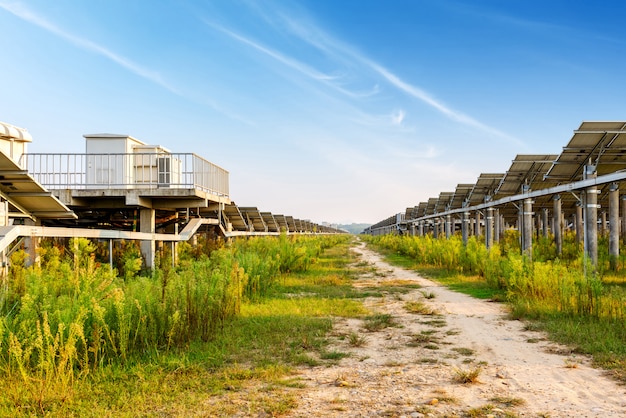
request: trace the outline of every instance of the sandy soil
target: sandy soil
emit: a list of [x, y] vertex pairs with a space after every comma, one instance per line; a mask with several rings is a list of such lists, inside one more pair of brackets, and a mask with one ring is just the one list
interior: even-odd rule
[[[421, 284], [421, 288], [408, 293], [367, 299], [365, 303], [374, 312], [392, 315], [397, 326], [371, 332], [364, 330], [364, 319], [339, 320], [334, 329], [331, 349], [351, 354], [335, 365], [301, 369], [298, 374], [307, 387], [300, 394], [299, 407], [288, 415], [295, 417], [367, 417], [378, 416], [409, 417], [463, 417], [480, 410], [483, 417], [626, 417], [626, 389], [604, 375], [602, 371], [590, 367], [588, 359], [573, 355], [567, 348], [548, 342], [542, 334], [526, 330], [522, 322], [507, 320], [504, 305], [473, 298], [453, 292], [412, 272], [394, 267], [382, 261], [380, 257], [360, 244], [355, 250], [372, 268], [355, 282], [356, 286], [380, 286], [389, 281], [406, 281]], [[437, 313], [433, 315], [410, 313], [404, 306], [411, 301], [419, 301]], [[457, 379], [479, 369], [478, 382], [462, 384]], [[356, 346], [349, 336], [361, 335], [367, 339], [364, 346]]]

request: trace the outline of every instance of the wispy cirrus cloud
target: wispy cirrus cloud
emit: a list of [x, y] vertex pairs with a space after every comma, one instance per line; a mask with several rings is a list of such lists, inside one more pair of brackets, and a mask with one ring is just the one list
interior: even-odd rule
[[344, 63], [349, 59], [354, 67], [356, 62], [362, 66], [361, 71], [369, 70], [381, 77], [394, 87], [403, 93], [424, 103], [450, 119], [460, 123], [501, 138], [518, 145], [523, 145], [522, 141], [485, 123], [479, 121], [466, 114], [447, 105], [425, 90], [402, 79], [380, 64], [373, 61], [357, 51], [352, 47], [332, 37], [309, 20], [293, 18], [283, 11], [277, 12], [283, 21], [283, 27], [293, 35], [298, 37], [310, 45]]
[[389, 82], [397, 88], [410, 96], [418, 99], [432, 107], [449, 118], [456, 121], [513, 142], [519, 145], [523, 145], [521, 141], [497, 129], [483, 123], [461, 112], [455, 110], [447, 106], [441, 102], [435, 99], [429, 94], [423, 90], [404, 81], [397, 76], [378, 64], [370, 62], [369, 65]]
[[175, 94], [180, 95], [179, 91], [163, 79], [159, 73], [145, 68], [122, 56], [98, 44], [87, 39], [81, 38], [62, 29], [37, 14], [19, 2], [0, 2], [0, 7], [10, 13], [63, 39], [79, 47], [102, 56], [106, 58], [137, 75], [154, 83], [162, 87]]
[[380, 89], [376, 84], [371, 90], [365, 91], [352, 91], [343, 87], [341, 82], [342, 74], [328, 74], [317, 70], [313, 67], [273, 49], [232, 30], [226, 28], [204, 19], [204, 23], [238, 41], [268, 56], [313, 80], [318, 81], [352, 98], [364, 98], [376, 94]]
[[214, 100], [208, 97], [200, 97], [196, 94], [192, 95], [187, 94], [175, 87], [161, 76], [158, 72], [142, 66], [135, 62], [99, 44], [71, 33], [59, 27], [33, 11], [20, 2], [10, 2], [0, 0], [0, 9], [3, 9], [19, 18], [51, 33], [65, 40], [78, 47], [106, 58], [132, 73], [163, 88], [171, 93], [183, 98], [199, 103], [212, 109], [233, 119], [248, 125], [253, 125], [255, 124], [243, 117], [224, 108]]

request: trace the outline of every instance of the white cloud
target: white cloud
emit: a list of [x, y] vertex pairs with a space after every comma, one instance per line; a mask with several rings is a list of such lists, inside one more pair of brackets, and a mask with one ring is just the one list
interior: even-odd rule
[[368, 69], [374, 72], [402, 92], [421, 101], [445, 116], [455, 121], [519, 145], [524, 145], [520, 140], [491, 126], [490, 126], [448, 106], [436, 99], [428, 92], [403, 80], [380, 64], [369, 59], [351, 47], [335, 39], [314, 24], [289, 17], [286, 13], [278, 11], [278, 14], [283, 18], [286, 28], [293, 34], [319, 50], [345, 64], [348, 56], [351, 62], [347, 65], [355, 66], [356, 62], [366, 67], [360, 70]]
[[393, 125], [402, 125], [406, 115], [406, 112], [403, 110], [396, 110], [391, 116], [391, 121]]

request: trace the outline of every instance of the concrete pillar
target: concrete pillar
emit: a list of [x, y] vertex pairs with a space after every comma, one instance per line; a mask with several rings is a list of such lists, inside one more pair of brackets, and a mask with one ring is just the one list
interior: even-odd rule
[[583, 242], [584, 238], [584, 231], [583, 212], [583, 208], [581, 203], [579, 202], [576, 206], [575, 223], [576, 235], [576, 239], [578, 243]]
[[[140, 210], [140, 232], [155, 234], [155, 209], [144, 209], [146, 208]], [[140, 248], [145, 261], [146, 267], [150, 269], [154, 268], [155, 255], [156, 249], [156, 244], [154, 239], [149, 240], [142, 240], [140, 244]]]
[[462, 221], [461, 228], [463, 245], [467, 245], [468, 241], [469, 229], [470, 223], [470, 219], [469, 217], [470, 213], [466, 211], [464, 211], [462, 215]]
[[533, 225], [533, 217], [532, 206], [533, 202], [531, 198], [527, 198], [523, 200], [523, 204], [522, 223], [523, 221], [522, 253], [532, 260], [532, 247]]
[[439, 234], [439, 218], [434, 218], [433, 221], [434, 222], [433, 227], [433, 238], [438, 238]]
[[448, 214], [446, 215], [445, 232], [446, 238], [448, 239], [451, 237], [452, 233], [452, 215]]
[[418, 235], [421, 237], [425, 236], [424, 235], [424, 221], [422, 220], [418, 222]]
[[477, 210], [475, 214], [475, 236], [478, 237], [481, 235], [481, 225], [480, 227], [481, 216], [480, 211]]
[[618, 183], [612, 183], [609, 188], [609, 258], [611, 267], [614, 271], [617, 267], [617, 263], [619, 255], [619, 190]]
[[562, 252], [563, 229], [561, 199], [559, 194], [553, 196], [553, 230], [554, 238], [556, 249], [557, 256], [561, 256]]
[[493, 244], [493, 232], [494, 212], [494, 208], [490, 207], [486, 209], [485, 226], [485, 241], [487, 249], [492, 248]]
[[416, 234], [416, 227], [414, 223], [411, 223], [410, 226], [410, 234], [411, 236], [415, 236]]
[[604, 236], [607, 232], [607, 214], [606, 210], [602, 210], [604, 211], [601, 211], [600, 233]]

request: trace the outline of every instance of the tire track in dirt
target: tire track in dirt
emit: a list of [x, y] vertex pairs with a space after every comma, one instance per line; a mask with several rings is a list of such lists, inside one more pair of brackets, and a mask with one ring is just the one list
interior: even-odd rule
[[[372, 312], [392, 315], [397, 326], [388, 327], [376, 332], [366, 332], [363, 319], [338, 319], [334, 328], [329, 349], [351, 353], [335, 365], [300, 369], [298, 374], [307, 387], [299, 393], [298, 407], [288, 415], [295, 417], [372, 417], [376, 416], [411, 417], [464, 417], [470, 410], [482, 408], [484, 416], [552, 417], [626, 417], [626, 389], [604, 375], [602, 371], [590, 367], [588, 359], [569, 354], [567, 348], [548, 342], [542, 334], [525, 330], [521, 321], [508, 320], [503, 305], [476, 299], [449, 290], [412, 272], [389, 265], [361, 243], [353, 249], [360, 257], [360, 263], [368, 263], [371, 267], [369, 272], [356, 279], [354, 285], [362, 287], [384, 286], [386, 282], [418, 283], [422, 288], [403, 294], [368, 298], [363, 302]], [[436, 311], [437, 315], [412, 314], [404, 307], [408, 302], [419, 302]], [[478, 383], [464, 384], [457, 382], [459, 375], [479, 370]], [[356, 347], [350, 344], [350, 335], [364, 336], [365, 345]], [[424, 294], [430, 294], [433, 298], [425, 299]]]

